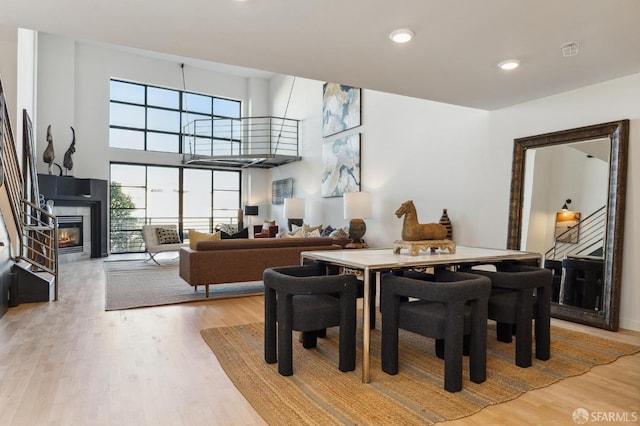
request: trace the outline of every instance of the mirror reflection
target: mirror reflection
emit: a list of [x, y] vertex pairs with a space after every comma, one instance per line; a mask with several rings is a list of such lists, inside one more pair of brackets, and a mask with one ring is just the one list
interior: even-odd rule
[[515, 139], [514, 144], [507, 248], [520, 249], [544, 254], [545, 266], [554, 271], [554, 288], [550, 314], [554, 317], [617, 331], [619, 316], [628, 152], [629, 120], [616, 121]]
[[602, 311], [603, 289], [604, 246], [606, 229], [606, 210], [608, 195], [608, 181], [611, 143], [608, 137], [591, 140], [529, 149], [525, 156], [525, 173], [523, 187], [523, 198], [522, 229], [520, 245], [523, 250], [544, 253], [544, 266], [554, 272], [552, 302], [593, 311]]

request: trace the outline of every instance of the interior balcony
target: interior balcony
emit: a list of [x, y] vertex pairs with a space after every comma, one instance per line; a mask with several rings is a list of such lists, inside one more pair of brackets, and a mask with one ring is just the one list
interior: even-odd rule
[[184, 128], [183, 147], [183, 164], [241, 168], [271, 168], [292, 162], [301, 160], [299, 153], [299, 120], [276, 117], [266, 116], [260, 117], [198, 119], [189, 122]]

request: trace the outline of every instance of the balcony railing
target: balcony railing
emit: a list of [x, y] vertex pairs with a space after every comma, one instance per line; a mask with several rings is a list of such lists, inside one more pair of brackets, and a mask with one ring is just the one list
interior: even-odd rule
[[270, 168], [302, 159], [299, 155], [299, 120], [267, 116], [265, 117], [226, 118], [202, 119], [195, 120], [186, 125], [183, 131], [183, 164], [190, 164], [238, 167]]
[[237, 225], [237, 217], [234, 211], [233, 215], [226, 216], [206, 217], [183, 217], [181, 220], [177, 217], [155, 217], [141, 218], [131, 217], [111, 218], [111, 224], [110, 241], [111, 253], [131, 253], [144, 252], [146, 248], [142, 236], [142, 226], [146, 224], [154, 225], [163, 224], [172, 224], [177, 226], [180, 232], [183, 241], [188, 240], [188, 230], [193, 229], [200, 232], [213, 233], [217, 225], [222, 224]]

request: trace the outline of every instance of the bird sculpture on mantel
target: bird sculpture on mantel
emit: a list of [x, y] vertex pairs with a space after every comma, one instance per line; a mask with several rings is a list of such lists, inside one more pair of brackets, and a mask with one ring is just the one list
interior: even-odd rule
[[52, 137], [51, 132], [51, 125], [49, 125], [47, 129], [47, 134], [46, 139], [48, 144], [46, 148], [43, 153], [43, 161], [48, 164], [48, 172], [50, 176], [52, 173], [52, 167], [54, 163], [55, 156]]
[[69, 174], [73, 168], [73, 162], [72, 155], [76, 152], [75, 146], [76, 142], [75, 141], [75, 131], [72, 126], [71, 129], [73, 135], [71, 143], [64, 155], [63, 166], [66, 170], [66, 175], [70, 175]]

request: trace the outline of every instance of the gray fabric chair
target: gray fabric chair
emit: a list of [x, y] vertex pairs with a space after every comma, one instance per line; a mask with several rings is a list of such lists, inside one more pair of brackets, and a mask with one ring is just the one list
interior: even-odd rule
[[536, 358], [542, 360], [548, 360], [550, 356], [550, 305], [552, 282], [552, 274], [551, 270], [514, 263], [497, 263], [495, 272], [471, 269], [470, 272], [491, 278], [492, 292], [489, 302], [488, 318], [497, 321], [497, 337], [499, 341], [510, 343], [515, 329], [516, 343], [516, 349], [515, 362], [517, 366], [525, 368], [531, 366], [532, 362], [531, 350], [532, 346], [532, 321], [535, 321], [535, 336]]
[[387, 374], [398, 374], [398, 328], [436, 339], [437, 354], [444, 359], [444, 388], [451, 393], [462, 389], [462, 359], [464, 351], [464, 336], [469, 336], [470, 378], [473, 382], [480, 383], [486, 380], [487, 314], [487, 304], [491, 289], [491, 283], [487, 278], [469, 274], [440, 270], [435, 275], [408, 273], [403, 276], [385, 274], [381, 281], [382, 333], [382, 368]]
[[292, 266], [266, 269], [263, 274], [265, 289], [265, 327], [264, 340], [265, 362], [270, 363], [278, 362], [278, 372], [285, 376], [293, 374], [292, 357], [292, 330], [301, 331], [303, 347], [308, 349], [316, 346], [318, 337], [323, 337], [327, 327], [339, 326], [339, 368], [342, 372], [355, 370], [356, 308], [357, 280], [356, 276], [336, 275], [325, 275], [325, 270], [319, 263], [314, 265]]
[[593, 310], [601, 310], [603, 279], [604, 259], [594, 260], [588, 259], [569, 258], [562, 260], [562, 267], [564, 270], [564, 275], [562, 276], [563, 298], [562, 302], [565, 304]]

